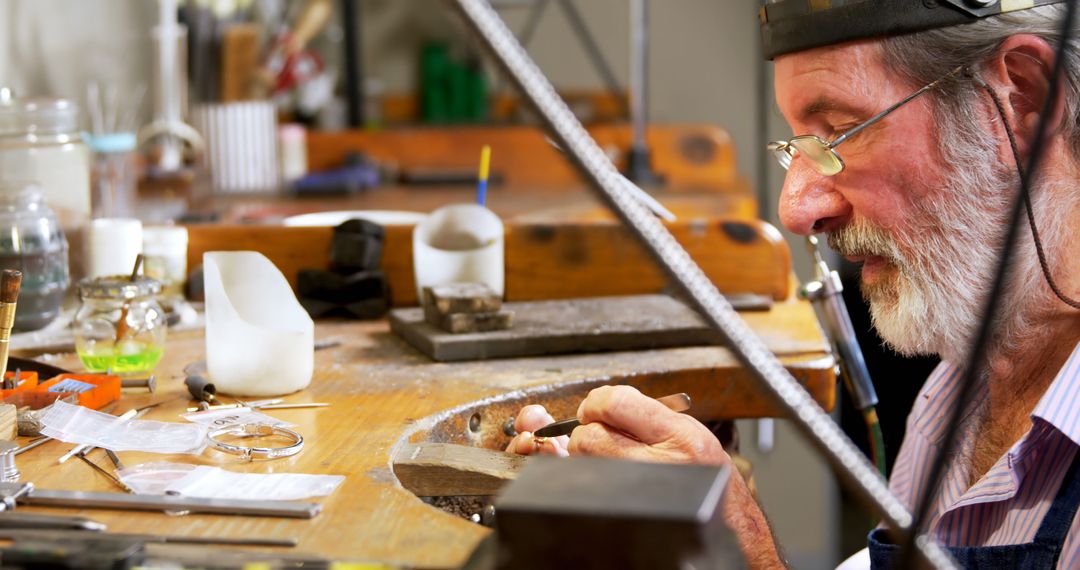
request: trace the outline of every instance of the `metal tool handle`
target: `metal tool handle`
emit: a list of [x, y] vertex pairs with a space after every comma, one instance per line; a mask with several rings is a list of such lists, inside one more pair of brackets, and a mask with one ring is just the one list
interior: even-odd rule
[[217, 401], [216, 396], [216, 386], [205, 377], [200, 375], [190, 375], [185, 378], [185, 384], [190, 394], [195, 400], [203, 402], [214, 403]]

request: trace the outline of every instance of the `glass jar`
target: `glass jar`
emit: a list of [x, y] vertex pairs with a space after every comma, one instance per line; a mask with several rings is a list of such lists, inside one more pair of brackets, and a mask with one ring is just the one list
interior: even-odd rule
[[0, 183], [0, 268], [20, 270], [23, 276], [15, 318], [15, 329], [21, 331], [35, 330], [45, 327], [58, 316], [69, 283], [68, 244], [54, 214], [46, 204], [40, 187], [31, 183]]
[[78, 107], [66, 98], [37, 98], [13, 98], [0, 101], [0, 177], [6, 180], [23, 181], [32, 180], [39, 184], [48, 202], [57, 215], [64, 229], [80, 228], [90, 217], [90, 170], [89, 153], [82, 139], [78, 124]]
[[135, 216], [136, 184], [137, 186], [136, 145], [137, 140], [135, 133], [120, 132], [97, 135], [86, 135], [86, 143], [93, 152], [92, 167], [91, 209], [93, 218], [130, 218]]
[[74, 319], [73, 328], [77, 353], [85, 368], [92, 373], [110, 370], [115, 374], [138, 374], [151, 371], [162, 357], [166, 338], [166, 318], [156, 296], [162, 291], [160, 282], [147, 278], [132, 280], [124, 275], [83, 279], [79, 284], [79, 293], [82, 303]]

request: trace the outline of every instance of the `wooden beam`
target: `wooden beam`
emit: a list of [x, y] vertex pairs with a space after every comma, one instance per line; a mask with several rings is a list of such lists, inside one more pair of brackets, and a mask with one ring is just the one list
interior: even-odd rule
[[[629, 232], [615, 221], [603, 220], [558, 223], [514, 221], [506, 221], [505, 254], [505, 300], [520, 301], [661, 293], [668, 286], [667, 280]], [[754, 293], [782, 301], [789, 295], [791, 266], [789, 249], [777, 230], [765, 222], [740, 219], [682, 219], [667, 226], [724, 294]], [[204, 252], [248, 250], [262, 252], [278, 267], [295, 289], [298, 270], [328, 268], [332, 228], [299, 227], [194, 225], [189, 227], [188, 267], [200, 266]], [[394, 306], [415, 306], [417, 302], [412, 254], [412, 226], [387, 226], [381, 267], [387, 274]]]
[[[452, 127], [397, 128], [378, 131], [359, 131], [310, 132], [307, 139], [309, 169], [317, 171], [341, 166], [349, 153], [360, 152], [376, 160], [395, 163], [402, 172], [414, 169], [445, 169], [470, 172], [475, 170], [481, 147], [486, 144], [492, 147], [492, 172], [500, 176], [504, 184], [515, 186], [561, 186], [582, 184], [582, 180], [566, 158], [550, 144], [541, 128], [530, 126], [456, 126]], [[654, 168], [665, 177], [667, 191], [702, 190], [740, 194], [752, 197], [749, 185], [736, 171], [734, 144], [726, 131], [715, 125], [680, 124], [676, 125], [651, 125], [647, 132]], [[592, 125], [588, 130], [600, 147], [614, 151], [616, 167], [624, 170], [626, 153], [632, 141], [631, 128], [625, 125]]]
[[398, 451], [393, 462], [393, 471], [403, 487], [420, 497], [437, 496], [494, 495], [508, 482], [514, 479], [525, 464], [529, 457], [483, 448], [441, 443], [420, 443], [407, 445]]

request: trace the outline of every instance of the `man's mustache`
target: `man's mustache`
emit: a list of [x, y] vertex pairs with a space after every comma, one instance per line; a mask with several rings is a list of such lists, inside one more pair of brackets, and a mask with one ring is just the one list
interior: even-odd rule
[[881, 257], [894, 264], [901, 265], [903, 261], [898, 257], [899, 250], [891, 236], [883, 230], [864, 223], [852, 222], [841, 228], [828, 233], [827, 241], [831, 249], [843, 256], [850, 257], [861, 257], [874, 256]]

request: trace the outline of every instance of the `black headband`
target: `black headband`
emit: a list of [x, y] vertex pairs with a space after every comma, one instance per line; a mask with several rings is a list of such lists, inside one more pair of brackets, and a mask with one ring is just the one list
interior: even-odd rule
[[759, 12], [763, 50], [767, 60], [780, 55], [865, 38], [897, 35], [974, 22], [983, 17], [1050, 4], [1060, 3], [1064, 0], [780, 0], [764, 4]]

